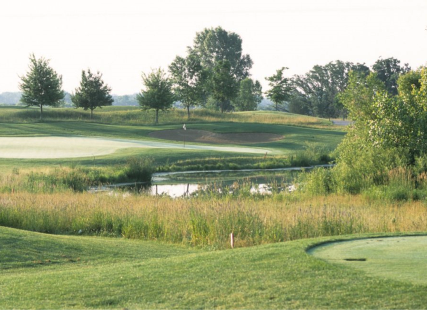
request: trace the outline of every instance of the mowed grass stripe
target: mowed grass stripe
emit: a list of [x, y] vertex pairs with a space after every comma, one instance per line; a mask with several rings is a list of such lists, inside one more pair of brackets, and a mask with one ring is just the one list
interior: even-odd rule
[[[423, 309], [427, 303], [426, 287], [371, 277], [357, 271], [343, 267], [329, 264], [306, 253], [305, 249], [313, 245], [333, 239], [321, 238], [230, 250], [207, 252], [160, 245], [155, 250], [150, 243], [120, 239], [111, 239], [124, 251], [123, 255], [112, 256], [111, 245], [99, 248], [107, 239], [94, 238], [68, 237], [68, 243], [57, 243], [60, 237], [34, 233], [33, 244], [39, 239], [47, 243], [51, 240], [58, 255], [65, 252], [73, 256], [73, 251], [68, 248], [70, 243], [79, 249], [79, 241], [88, 248], [93, 240], [95, 250], [79, 260], [65, 265], [48, 263], [26, 268], [12, 268], [1, 272], [0, 308], [5, 309], [185, 309], [395, 309]], [[3, 228], [0, 231], [0, 241], [4, 241], [7, 234], [16, 236], [23, 235], [29, 238], [32, 233]], [[151, 253], [152, 258], [138, 258], [137, 253]], [[19, 252], [22, 246], [14, 247], [10, 252]]]

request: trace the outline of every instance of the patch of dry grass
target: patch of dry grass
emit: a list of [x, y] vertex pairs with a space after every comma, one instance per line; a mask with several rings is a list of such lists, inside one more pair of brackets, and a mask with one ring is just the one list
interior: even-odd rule
[[369, 200], [360, 196], [335, 196], [303, 198], [287, 194], [267, 197], [217, 198], [211, 197], [184, 199], [135, 195], [127, 193], [94, 194], [86, 193], [33, 194], [25, 193], [0, 194], [0, 225], [42, 232], [59, 233], [110, 235], [149, 240], [156, 240], [217, 248], [229, 248], [229, 236], [232, 231], [235, 237], [235, 246], [240, 247], [305, 238], [349, 234], [388, 232], [406, 232], [427, 231], [427, 209], [423, 202], [390, 203]]

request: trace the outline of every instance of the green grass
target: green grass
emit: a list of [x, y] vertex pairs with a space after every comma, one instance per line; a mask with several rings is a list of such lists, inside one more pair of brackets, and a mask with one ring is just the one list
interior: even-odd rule
[[[306, 253], [308, 247], [335, 238], [319, 238], [222, 251], [210, 251], [191, 249], [158, 243], [94, 237], [53, 236], [0, 227], [1, 258], [0, 291], [0, 309], [248, 309], [424, 309], [427, 303], [426, 286], [371, 276], [350, 268], [327, 263]], [[352, 238], [348, 236], [339, 239]]]
[[313, 249], [312, 254], [329, 262], [346, 266], [363, 271], [372, 276], [392, 279], [416, 284], [427, 285], [427, 263], [425, 259], [427, 251], [426, 246], [427, 236], [403, 236], [399, 237], [395, 237], [355, 240], [326, 244]]
[[[249, 123], [254, 122], [258, 123], [281, 124], [327, 128], [331, 127], [332, 123], [328, 120], [282, 112], [258, 111], [227, 113], [221, 113], [204, 109], [197, 109], [192, 111], [190, 119], [188, 119], [186, 110], [182, 109], [173, 109], [166, 112], [160, 112], [158, 121], [162, 124], [174, 124], [206, 122], [228, 122]], [[154, 125], [155, 116], [154, 111], [143, 111], [138, 107], [122, 106], [124, 107], [112, 106], [94, 110], [93, 121], [99, 123], [129, 125]], [[4, 106], [0, 108], [0, 122], [15, 123], [30, 123], [39, 122], [40, 115], [38, 108], [32, 108]], [[43, 115], [44, 121], [90, 121], [90, 112], [79, 109], [67, 108], [51, 108], [47, 107], [43, 109]]]
[[[168, 149], [121, 149], [113, 154], [102, 156], [72, 159], [44, 160], [0, 159], [0, 169], [5, 172], [9, 171], [14, 167], [29, 168], [57, 165], [65, 165], [69, 164], [88, 166], [99, 166], [121, 164], [125, 162], [128, 157], [143, 156], [154, 158], [156, 166], [172, 165], [180, 161], [187, 161], [193, 159], [217, 159], [215, 164], [227, 162], [232, 163], [239, 168], [250, 167], [255, 162], [260, 162], [264, 161], [263, 155], [257, 156], [232, 152], [205, 151], [182, 149], [177, 149], [172, 152]], [[213, 122], [209, 123], [195, 123], [190, 126], [195, 129], [203, 129], [215, 132], [269, 132], [284, 135], [284, 139], [279, 141], [253, 144], [241, 144], [240, 147], [257, 147], [272, 150], [278, 156], [294, 156], [307, 148], [307, 144], [323, 148], [327, 154], [336, 147], [343, 137], [345, 133], [334, 128], [324, 129], [275, 124], [224, 122]], [[120, 125], [75, 121], [60, 121], [56, 122], [32, 123], [0, 123], [0, 136], [58, 136], [65, 135], [78, 136], [120, 138], [138, 140], [155, 140], [147, 135], [152, 131], [176, 128], [181, 128], [181, 125], [141, 126]], [[270, 156], [267, 160], [271, 160]]]

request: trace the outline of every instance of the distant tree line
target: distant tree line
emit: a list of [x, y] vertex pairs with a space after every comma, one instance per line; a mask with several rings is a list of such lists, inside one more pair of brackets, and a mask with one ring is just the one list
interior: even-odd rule
[[394, 58], [380, 59], [370, 68], [363, 64], [339, 61], [331, 62], [323, 66], [317, 65], [304, 75], [296, 75], [289, 80], [289, 98], [284, 104], [283, 109], [293, 113], [304, 114], [314, 116], [327, 118], [334, 117], [347, 117], [348, 111], [340, 98], [340, 94], [347, 88], [349, 80], [349, 74], [351, 71], [362, 77], [366, 77], [372, 73], [376, 73], [378, 79], [384, 84], [387, 91], [390, 95], [397, 95], [397, 82], [400, 76], [410, 71], [411, 69], [408, 64], [400, 65], [400, 61]]
[[273, 104], [271, 109], [326, 118], [337, 117], [346, 117], [349, 109], [343, 104], [340, 95], [348, 86], [350, 72], [354, 72], [363, 77], [375, 72], [379, 80], [383, 82], [389, 94], [397, 95], [397, 81], [401, 75], [411, 71], [407, 64], [401, 66], [400, 61], [394, 58], [380, 59], [370, 68], [364, 64], [336, 61], [323, 65], [316, 65], [306, 74], [286, 78], [286, 67], [279, 68], [274, 75], [266, 78], [269, 88], [264, 94], [260, 82], [251, 78], [250, 73], [253, 63], [250, 56], [242, 53], [242, 38], [235, 33], [216, 27], [196, 33], [192, 46], [188, 47], [186, 55], [176, 57], [166, 70], [160, 68], [142, 74], [143, 89], [137, 95], [111, 96], [111, 88], [102, 80], [102, 74], [83, 70], [80, 85], [71, 95], [62, 90], [62, 76], [58, 75], [49, 65], [49, 61], [43, 58], [36, 59], [34, 55], [30, 55], [30, 67], [27, 75], [21, 77], [20, 89], [22, 93], [21, 102], [26, 105], [39, 107], [41, 119], [44, 105], [55, 107], [70, 104], [76, 107], [91, 111], [91, 118], [95, 108], [112, 105], [139, 105], [142, 110], [154, 109], [156, 113], [155, 123], [158, 123], [158, 113], [171, 108], [174, 102], [179, 102], [186, 110], [190, 119], [190, 110], [195, 107], [203, 107], [223, 112], [232, 111], [255, 111], [265, 95]]

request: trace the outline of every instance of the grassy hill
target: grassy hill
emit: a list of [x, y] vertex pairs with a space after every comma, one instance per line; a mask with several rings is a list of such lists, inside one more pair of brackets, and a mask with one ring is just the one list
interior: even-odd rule
[[55, 236], [0, 227], [0, 238], [2, 249], [0, 255], [1, 309], [423, 309], [427, 303], [426, 286], [417, 285], [372, 277], [352, 269], [327, 263], [306, 253], [306, 248], [328, 240], [324, 238], [312, 239], [220, 251], [206, 251], [170, 245], [114, 238]]

